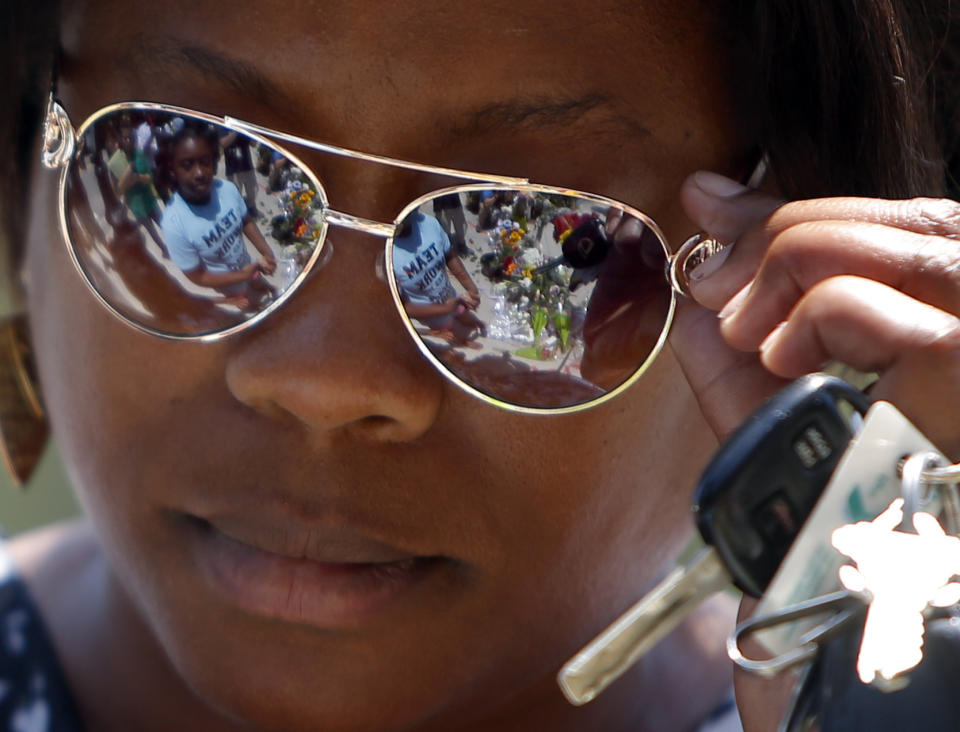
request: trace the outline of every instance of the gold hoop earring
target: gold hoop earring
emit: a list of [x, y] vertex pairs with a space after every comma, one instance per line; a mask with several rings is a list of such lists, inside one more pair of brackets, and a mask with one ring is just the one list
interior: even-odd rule
[[35, 374], [26, 316], [18, 314], [0, 322], [0, 449], [7, 469], [16, 486], [22, 486], [28, 481], [42, 454], [49, 432], [49, 426], [41, 400]]

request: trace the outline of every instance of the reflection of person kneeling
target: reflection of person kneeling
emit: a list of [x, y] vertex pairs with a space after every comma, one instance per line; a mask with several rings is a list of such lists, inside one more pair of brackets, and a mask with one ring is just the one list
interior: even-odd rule
[[[452, 249], [449, 238], [436, 218], [417, 212], [408, 217], [400, 227], [394, 240], [393, 266], [406, 313], [430, 328], [429, 334], [457, 344], [479, 346], [473, 343], [477, 333], [485, 333], [485, 326], [473, 312], [480, 303], [479, 291], [460, 259]], [[448, 269], [466, 290], [462, 295], [457, 295], [447, 274]]]
[[[255, 307], [266, 297], [274, 294], [272, 286], [261, 276], [275, 271], [276, 260], [239, 191], [233, 183], [214, 177], [219, 149], [215, 135], [185, 127], [169, 141], [164, 162], [166, 173], [175, 191], [163, 214], [162, 229], [172, 260], [194, 284], [215, 289], [224, 294], [227, 302], [242, 308]], [[253, 262], [243, 240], [244, 234], [263, 257]]]

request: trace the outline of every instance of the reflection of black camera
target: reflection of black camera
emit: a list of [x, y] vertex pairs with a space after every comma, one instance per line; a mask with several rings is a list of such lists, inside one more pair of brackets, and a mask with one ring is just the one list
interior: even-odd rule
[[589, 268], [600, 264], [609, 252], [610, 244], [603, 225], [599, 219], [592, 217], [575, 228], [564, 239], [562, 245], [562, 252], [567, 264], [576, 269]]

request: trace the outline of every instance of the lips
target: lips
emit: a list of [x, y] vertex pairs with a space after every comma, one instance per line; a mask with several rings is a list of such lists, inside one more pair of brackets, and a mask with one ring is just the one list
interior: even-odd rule
[[311, 526], [295, 518], [265, 515], [252, 518], [242, 515], [221, 515], [206, 520], [212, 529], [231, 539], [269, 553], [291, 558], [306, 559], [321, 563], [390, 563], [415, 557], [417, 553], [395, 547], [372, 537], [361, 529], [355, 529], [341, 523], [326, 522], [322, 525]]
[[192, 519], [193, 557], [208, 584], [217, 595], [247, 612], [281, 620], [324, 628], [356, 628], [398, 609], [417, 591], [435, 583], [453, 563], [440, 556], [416, 554], [383, 542], [349, 526], [338, 525], [318, 527], [266, 517], [251, 520], [242, 516], [221, 516], [210, 520]]

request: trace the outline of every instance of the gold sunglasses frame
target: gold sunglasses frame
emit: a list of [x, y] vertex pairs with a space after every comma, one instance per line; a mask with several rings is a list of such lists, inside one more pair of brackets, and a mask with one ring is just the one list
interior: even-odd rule
[[[59, 227], [73, 265], [101, 304], [126, 325], [146, 334], [173, 341], [214, 342], [256, 326], [286, 302], [312, 272], [325, 247], [328, 227], [333, 226], [381, 237], [385, 240], [384, 261], [391, 262], [395, 235], [400, 224], [413, 211], [425, 203], [444, 195], [482, 190], [502, 190], [570, 196], [617, 208], [639, 220], [656, 235], [665, 255], [664, 276], [670, 288], [670, 302], [666, 318], [656, 343], [632, 375], [609, 391], [594, 399], [565, 407], [533, 407], [506, 402], [481, 391], [459, 377], [430, 350], [405, 312], [392, 266], [384, 268], [394, 303], [408, 332], [422, 354], [449, 381], [462, 390], [488, 404], [515, 413], [535, 415], [558, 415], [575, 413], [598, 406], [616, 397], [641, 378], [662, 350], [672, 326], [678, 296], [689, 296], [689, 271], [721, 245], [698, 234], [690, 237], [675, 253], [671, 253], [666, 238], [655, 222], [644, 213], [620, 201], [592, 193], [532, 183], [528, 179], [468, 171], [401, 160], [340, 147], [293, 135], [227, 116], [221, 117], [178, 106], [149, 102], [120, 102], [100, 108], [75, 129], [62, 105], [51, 94], [43, 127], [42, 163], [48, 170], [60, 171], [58, 195]], [[313, 254], [293, 283], [263, 310], [247, 320], [215, 333], [181, 336], [153, 329], [126, 316], [101, 295], [86, 272], [71, 242], [67, 205], [69, 172], [77, 151], [77, 143], [92, 125], [108, 115], [125, 110], [148, 110], [193, 118], [237, 132], [284, 155], [306, 175], [314, 185], [322, 203], [321, 228]], [[325, 189], [313, 170], [276, 141], [353, 159], [474, 182], [430, 191], [407, 204], [392, 223], [379, 222], [329, 208]]]

